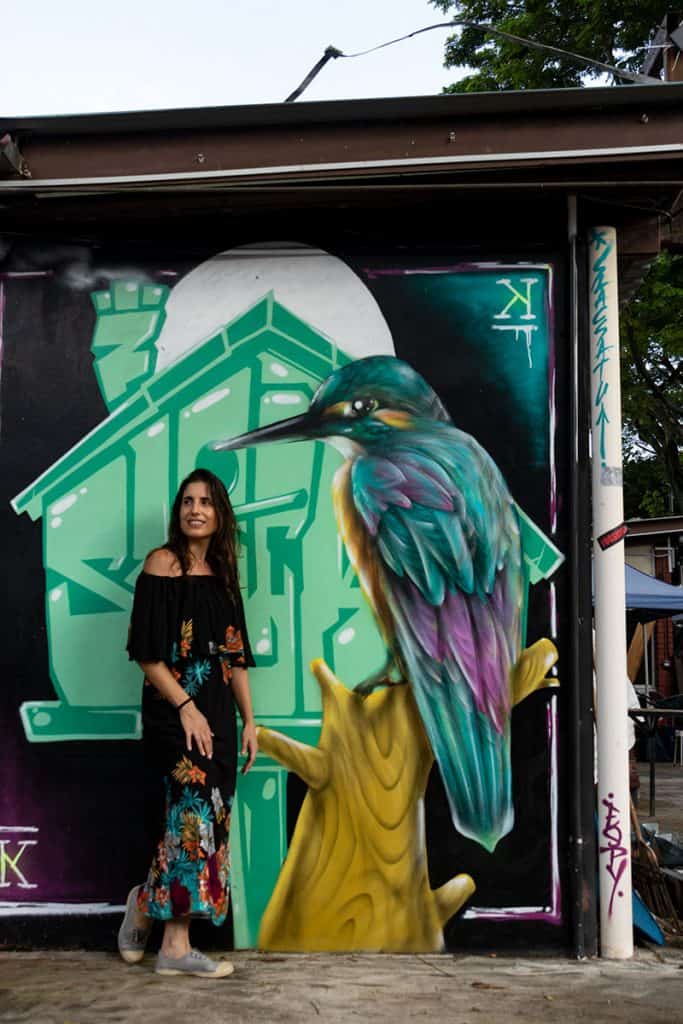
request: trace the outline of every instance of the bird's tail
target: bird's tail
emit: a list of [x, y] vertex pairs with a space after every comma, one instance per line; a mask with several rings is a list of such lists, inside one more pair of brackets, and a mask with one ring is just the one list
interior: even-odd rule
[[[445, 786], [453, 821], [459, 832], [481, 844], [491, 852], [514, 825], [511, 778], [510, 745], [510, 719], [508, 714], [503, 730], [499, 731], [491, 718], [477, 709], [472, 691], [454, 663], [448, 663], [448, 682], [443, 678], [444, 668], [436, 662], [425, 658], [413, 661], [411, 672], [417, 704]], [[557, 659], [557, 650], [550, 640], [542, 639], [522, 651], [511, 672], [512, 704], [516, 705], [539, 688], [558, 686], [558, 679], [545, 676]]]
[[[510, 724], [508, 716], [502, 731], [498, 730], [490, 719], [476, 708], [471, 691], [464, 678], [455, 681], [450, 670], [450, 685], [444, 680], [424, 679], [424, 671], [412, 676], [416, 699], [446, 791], [453, 821], [459, 832], [493, 852], [500, 840], [512, 829], [514, 822], [512, 795], [510, 749]], [[440, 673], [442, 668], [433, 663], [432, 668]]]

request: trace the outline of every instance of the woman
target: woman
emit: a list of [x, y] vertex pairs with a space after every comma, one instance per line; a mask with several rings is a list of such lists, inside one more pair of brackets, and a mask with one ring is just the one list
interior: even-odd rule
[[147, 764], [165, 786], [165, 820], [146, 882], [131, 889], [118, 939], [121, 956], [128, 964], [141, 961], [153, 919], [164, 921], [165, 928], [155, 970], [161, 975], [186, 974], [218, 978], [233, 972], [228, 961], [214, 961], [190, 947], [189, 928], [191, 916], [209, 917], [217, 926], [224, 921], [228, 906], [230, 812], [235, 786], [237, 755], [235, 701], [243, 722], [241, 753], [247, 757], [243, 773], [252, 766], [257, 748], [247, 670], [254, 663], [248, 639], [238, 581], [236, 521], [226, 489], [214, 474], [198, 468], [182, 482], [172, 508], [168, 542], [148, 555], [136, 585], [128, 647], [129, 657], [139, 663], [144, 675], [142, 708], [143, 736]]

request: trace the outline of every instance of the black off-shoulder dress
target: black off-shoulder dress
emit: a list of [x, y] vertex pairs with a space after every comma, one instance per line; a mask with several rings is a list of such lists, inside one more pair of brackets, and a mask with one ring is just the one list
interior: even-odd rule
[[162, 577], [142, 572], [137, 580], [128, 643], [129, 658], [142, 662], [164, 661], [179, 683], [206, 717], [214, 734], [212, 760], [201, 755], [195, 746], [188, 752], [178, 711], [145, 679], [142, 701], [143, 738], [147, 764], [165, 786], [164, 823], [145, 885], [139, 888], [138, 905], [149, 917], [166, 920], [185, 915], [208, 917], [218, 926], [226, 919], [229, 893], [229, 822], [236, 781], [237, 758], [236, 712], [230, 683], [232, 668], [254, 666], [240, 596], [232, 597], [218, 578], [211, 576]]

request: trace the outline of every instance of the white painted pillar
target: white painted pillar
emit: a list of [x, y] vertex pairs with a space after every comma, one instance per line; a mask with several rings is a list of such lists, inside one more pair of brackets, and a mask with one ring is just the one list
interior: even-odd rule
[[623, 959], [633, 956], [632, 898], [627, 730], [627, 653], [626, 649], [621, 426], [621, 412], [616, 230], [610, 227], [596, 227], [589, 231], [589, 275], [592, 455], [593, 543], [595, 594], [595, 662], [597, 689], [599, 864], [601, 957]]

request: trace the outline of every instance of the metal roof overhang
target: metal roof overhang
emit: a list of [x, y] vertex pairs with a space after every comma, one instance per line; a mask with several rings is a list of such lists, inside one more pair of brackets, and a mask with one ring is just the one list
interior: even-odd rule
[[0, 197], [74, 195], [119, 192], [196, 192], [298, 188], [462, 188], [614, 186], [627, 189], [678, 188], [683, 185], [683, 83], [649, 86], [348, 101], [5, 120], [0, 127], [18, 139], [32, 177], [0, 179]]
[[662, 83], [660, 85], [511, 91], [287, 103], [255, 104], [250, 105], [24, 117], [6, 117], [0, 114], [0, 130], [27, 135], [66, 136], [132, 133], [183, 132], [276, 126], [301, 127], [317, 124], [341, 124], [356, 121], [370, 123], [389, 120], [394, 121], [412, 117], [419, 119], [458, 116], [476, 118], [484, 116], [506, 117], [519, 115], [549, 113], [556, 116], [572, 111], [590, 112], [617, 111], [641, 105], [643, 109], [680, 107], [683, 83]]
[[661, 535], [676, 535], [683, 534], [683, 515], [675, 515], [666, 517], [659, 517], [648, 520], [627, 520], [628, 531], [626, 543], [636, 538], [644, 538]]

